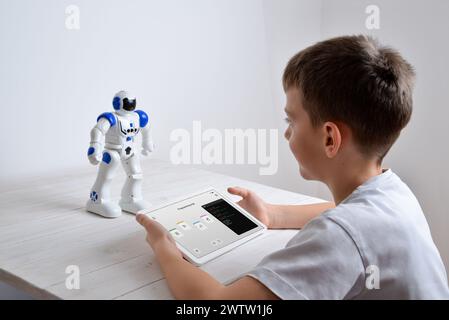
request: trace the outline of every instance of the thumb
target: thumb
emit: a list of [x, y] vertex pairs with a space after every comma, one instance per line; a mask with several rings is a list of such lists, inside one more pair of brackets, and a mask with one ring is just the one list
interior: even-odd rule
[[136, 218], [137, 222], [143, 226], [147, 231], [152, 227], [154, 222], [153, 221], [150, 217], [145, 214], [139, 213], [136, 216]]
[[243, 198], [249, 197], [248, 196], [250, 191], [244, 188], [238, 187], [230, 187], [226, 190], [231, 194], [241, 196]]

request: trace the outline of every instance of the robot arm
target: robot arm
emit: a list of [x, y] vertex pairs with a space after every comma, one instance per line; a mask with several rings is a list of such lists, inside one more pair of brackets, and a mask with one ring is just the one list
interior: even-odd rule
[[153, 141], [152, 137], [152, 133], [150, 125], [149, 124], [143, 128], [142, 129], [142, 149], [143, 147], [142, 154], [145, 155], [149, 155], [147, 154], [153, 152], [155, 147]]
[[154, 151], [154, 144], [152, 138], [151, 127], [149, 121], [148, 116], [144, 111], [140, 110], [136, 110], [135, 112], [139, 115], [140, 129], [141, 127], [142, 137], [142, 148], [143, 146], [142, 154], [145, 155]]
[[104, 145], [104, 138], [106, 133], [111, 126], [110, 121], [103, 117], [99, 118], [97, 123], [90, 133], [91, 138], [88, 151], [88, 158], [91, 164], [96, 165], [100, 162], [103, 149]]

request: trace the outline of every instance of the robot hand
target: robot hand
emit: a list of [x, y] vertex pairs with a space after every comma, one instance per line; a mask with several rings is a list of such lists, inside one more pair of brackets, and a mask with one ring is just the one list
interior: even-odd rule
[[91, 145], [88, 150], [88, 156], [89, 162], [93, 165], [97, 165], [101, 160], [102, 150], [102, 146], [98, 144], [91, 144]]
[[154, 151], [155, 147], [154, 143], [151, 141], [144, 141], [142, 147], [143, 147], [142, 154], [146, 156], [150, 153]]

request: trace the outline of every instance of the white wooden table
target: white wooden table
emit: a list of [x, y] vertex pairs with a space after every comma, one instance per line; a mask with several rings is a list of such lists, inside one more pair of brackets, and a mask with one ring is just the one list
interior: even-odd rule
[[[84, 206], [96, 174], [96, 167], [87, 165], [81, 169], [50, 177], [38, 177], [17, 183], [3, 182], [0, 186], [0, 280], [41, 299], [173, 299], [151, 249], [145, 241], [145, 232], [132, 215], [125, 213], [117, 219], [106, 219], [84, 211]], [[267, 201], [289, 204], [314, 203], [322, 200], [187, 166], [174, 166], [167, 162], [151, 159], [142, 162], [145, 177], [143, 191], [146, 199], [156, 205], [212, 185], [222, 192], [229, 186], [240, 185], [254, 190]], [[200, 267], [224, 283], [231, 282], [252, 268], [267, 254], [283, 247], [298, 230], [268, 230], [265, 234]], [[66, 268], [70, 265], [77, 265], [80, 269], [80, 289], [70, 290], [66, 288]], [[125, 176], [118, 173], [112, 194], [118, 198]]]

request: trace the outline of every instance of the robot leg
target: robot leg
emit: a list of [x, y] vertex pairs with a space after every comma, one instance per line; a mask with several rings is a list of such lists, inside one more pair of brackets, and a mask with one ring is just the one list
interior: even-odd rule
[[140, 165], [140, 162], [138, 154], [135, 154], [128, 159], [122, 160], [122, 164], [124, 168], [127, 175], [127, 179], [123, 187], [121, 194], [121, 199], [119, 203], [120, 207], [125, 211], [136, 214], [142, 210], [148, 209], [152, 205], [143, 199], [142, 192], [142, 181], [143, 177]]
[[115, 218], [121, 215], [121, 209], [116, 202], [113, 202], [110, 195], [110, 187], [112, 180], [115, 176], [116, 170], [120, 161], [120, 156], [118, 152], [114, 150], [104, 149], [102, 160], [99, 166], [98, 174], [95, 182], [91, 190], [90, 196], [90, 200], [87, 201], [86, 207], [87, 211], [98, 214], [104, 217], [111, 218]]

